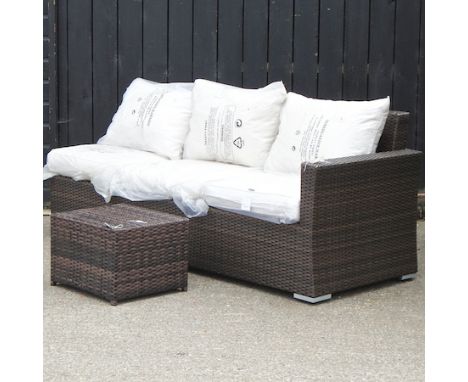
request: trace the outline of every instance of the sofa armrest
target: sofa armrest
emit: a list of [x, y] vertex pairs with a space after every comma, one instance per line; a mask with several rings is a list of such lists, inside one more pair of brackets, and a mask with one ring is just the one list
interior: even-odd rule
[[400, 150], [345, 158], [333, 159], [317, 163], [306, 163], [302, 164], [301, 207], [301, 216], [300, 225], [308, 237], [311, 259], [309, 271], [312, 282], [311, 295], [316, 296], [331, 293], [417, 272], [416, 228], [417, 210], [417, 184], [422, 153], [412, 150]]
[[332, 159], [320, 162], [302, 164], [301, 195], [301, 223], [320, 227], [326, 224], [359, 222], [363, 219], [374, 219], [391, 214], [410, 214], [415, 217], [417, 213], [417, 184], [422, 153], [414, 150], [401, 150], [349, 157]]
[[407, 145], [407, 140], [410, 117], [410, 113], [399, 111], [389, 111], [389, 113], [377, 148], [377, 152], [383, 152], [406, 149]]
[[300, 224], [307, 234], [311, 256], [311, 274], [314, 281], [313, 295], [317, 296], [360, 286], [383, 280], [417, 272], [416, 226], [417, 214], [417, 188], [418, 174], [420, 167], [421, 153], [413, 150], [401, 150], [374, 154], [329, 160], [318, 163], [303, 163], [302, 171]]

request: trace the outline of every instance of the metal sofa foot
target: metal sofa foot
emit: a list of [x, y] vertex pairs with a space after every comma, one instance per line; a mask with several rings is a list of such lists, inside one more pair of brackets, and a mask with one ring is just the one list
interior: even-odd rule
[[416, 273], [411, 273], [413, 274], [408, 274], [400, 276], [400, 280], [403, 281], [408, 280], [412, 280], [416, 278]]
[[329, 300], [332, 298], [332, 294], [328, 294], [316, 297], [311, 297], [295, 293], [294, 292], [293, 297], [296, 299], [311, 303], [313, 304]]
[[110, 300], [110, 304], [113, 306], [117, 306], [118, 305], [118, 301], [116, 300]]

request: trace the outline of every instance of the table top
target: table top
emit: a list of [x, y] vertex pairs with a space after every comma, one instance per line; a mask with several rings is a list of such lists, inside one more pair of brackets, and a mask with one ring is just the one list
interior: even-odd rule
[[52, 214], [56, 216], [54, 218], [64, 219], [106, 229], [113, 231], [121, 231], [145, 227], [164, 225], [168, 224], [189, 222], [187, 218], [150, 209], [135, 206], [123, 203], [108, 205], [98, 207], [82, 209]]

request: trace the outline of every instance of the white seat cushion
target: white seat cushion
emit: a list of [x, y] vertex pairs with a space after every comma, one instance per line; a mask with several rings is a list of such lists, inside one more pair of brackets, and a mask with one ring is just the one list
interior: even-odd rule
[[207, 214], [209, 206], [231, 211], [277, 223], [293, 223], [299, 221], [300, 187], [300, 176], [287, 174], [268, 174], [259, 169], [208, 161], [190, 160], [174, 160], [148, 163], [136, 163], [117, 168], [112, 168], [100, 173], [92, 179], [96, 191], [107, 200], [112, 196], [119, 196], [134, 201], [173, 199], [176, 205], [189, 217], [202, 216]]
[[47, 157], [47, 164], [44, 168], [44, 179], [57, 175], [67, 176], [77, 180], [90, 180], [95, 176], [103, 172], [104, 170], [120, 168], [134, 164], [154, 163], [168, 160], [153, 153], [121, 147], [98, 144], [83, 145], [73, 146], [55, 149], [50, 152]]
[[76, 180], [90, 180], [96, 191], [108, 202], [112, 196], [119, 196], [134, 201], [173, 199], [176, 205], [189, 217], [206, 215], [210, 206], [277, 223], [293, 223], [299, 221], [300, 191], [300, 175], [267, 173], [260, 169], [209, 161], [191, 160], [169, 160], [152, 153], [120, 147], [101, 145], [80, 145], [52, 150], [48, 156], [48, 162], [44, 169], [44, 178], [59, 175], [70, 177]]
[[299, 221], [300, 199], [300, 175], [290, 174], [272, 174], [266, 173], [260, 170], [256, 170], [237, 178], [229, 178], [207, 182], [203, 188], [202, 193], [205, 201], [210, 206], [234, 212], [272, 222], [277, 223], [291, 224]]
[[248, 172], [249, 168], [241, 166], [237, 166], [214, 162], [194, 160], [171, 160], [158, 162], [138, 163], [108, 170], [102, 172], [92, 179], [96, 191], [107, 200], [112, 196], [119, 196], [133, 201], [158, 200], [172, 198], [188, 217], [205, 215], [209, 206], [204, 202], [201, 192], [202, 188], [206, 182], [214, 180], [223, 179], [228, 175], [238, 177], [243, 173]]

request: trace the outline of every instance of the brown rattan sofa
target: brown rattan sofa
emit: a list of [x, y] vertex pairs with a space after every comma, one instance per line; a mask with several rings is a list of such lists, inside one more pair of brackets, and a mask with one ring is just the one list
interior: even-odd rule
[[[376, 154], [328, 160], [324, 162], [302, 164], [300, 223], [286, 225], [276, 224], [217, 209], [211, 208], [207, 216], [190, 219], [190, 247], [189, 262], [191, 267], [294, 293], [294, 297], [311, 302], [317, 302], [330, 298], [333, 293], [393, 278], [411, 278], [417, 271], [416, 242], [417, 197], [417, 183], [420, 167], [421, 152], [405, 149], [409, 114], [402, 112], [390, 112], [378, 149]], [[61, 176], [51, 179], [51, 213], [101, 205], [105, 203], [88, 181], [76, 181]], [[171, 201], [157, 202], [132, 202], [119, 198], [113, 198], [112, 203], [131, 203], [157, 210], [182, 214]]]

